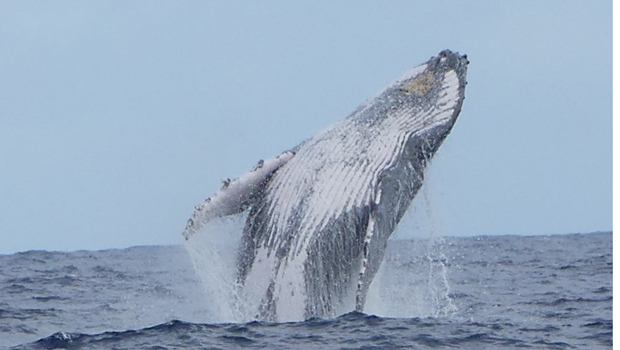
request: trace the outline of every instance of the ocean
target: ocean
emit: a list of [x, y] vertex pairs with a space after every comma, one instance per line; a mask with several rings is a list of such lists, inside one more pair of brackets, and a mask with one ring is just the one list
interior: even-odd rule
[[118, 250], [64, 252], [32, 251], [0, 256], [0, 348], [9, 349], [352, 349], [612, 349], [612, 232], [602, 233], [537, 236], [488, 236], [390, 241], [384, 263], [369, 292], [366, 313], [350, 312], [331, 319], [312, 319], [298, 322], [270, 323], [247, 320], [233, 321], [221, 315], [222, 304], [207, 294], [209, 282], [194, 268], [188, 251], [182, 246], [144, 246]]

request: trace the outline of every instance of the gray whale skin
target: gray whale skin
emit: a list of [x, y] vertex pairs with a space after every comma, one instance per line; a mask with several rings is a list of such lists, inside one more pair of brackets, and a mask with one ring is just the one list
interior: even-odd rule
[[383, 259], [387, 241], [422, 185], [426, 165], [450, 132], [461, 110], [466, 82], [467, 56], [445, 50], [401, 77], [383, 91], [360, 106], [349, 116], [292, 149], [274, 158], [260, 161], [254, 169], [234, 180], [226, 180], [221, 190], [197, 207], [183, 234], [188, 241], [208, 220], [247, 211], [247, 217], [238, 251], [237, 278], [238, 288], [252, 291], [258, 300], [255, 314], [257, 319], [272, 321], [300, 320], [315, 317], [329, 317], [352, 310], [363, 311], [368, 289]]

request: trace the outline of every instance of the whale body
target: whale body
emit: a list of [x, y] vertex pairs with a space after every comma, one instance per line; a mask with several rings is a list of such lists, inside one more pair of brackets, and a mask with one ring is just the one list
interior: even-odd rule
[[468, 57], [446, 50], [408, 72], [380, 93], [363, 104], [346, 118], [279, 156], [260, 162], [252, 171], [232, 181], [226, 180], [221, 190], [198, 207], [188, 222], [184, 235], [189, 240], [205, 222], [217, 217], [248, 212], [238, 252], [236, 280], [239, 288], [251, 291], [255, 299], [255, 318], [271, 321], [299, 320], [314, 317], [331, 317], [354, 308], [363, 311], [368, 289], [383, 259], [387, 241], [423, 183], [425, 167], [452, 129], [463, 104]]

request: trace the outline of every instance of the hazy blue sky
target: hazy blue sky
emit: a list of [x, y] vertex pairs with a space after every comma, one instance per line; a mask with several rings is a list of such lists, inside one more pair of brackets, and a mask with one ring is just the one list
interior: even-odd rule
[[282, 1], [0, 1], [0, 254], [31, 249], [65, 250], [122, 247], [133, 245], [180, 243], [182, 231], [195, 206], [220, 187], [220, 179], [235, 177], [250, 169], [258, 159], [274, 156], [342, 118], [397, 77], [445, 48], [469, 54], [470, 62], [466, 99], [459, 121], [433, 161], [425, 192], [434, 224], [445, 235], [570, 233], [612, 229], [612, 1], [454, 1], [332, 1], [310, 2]]

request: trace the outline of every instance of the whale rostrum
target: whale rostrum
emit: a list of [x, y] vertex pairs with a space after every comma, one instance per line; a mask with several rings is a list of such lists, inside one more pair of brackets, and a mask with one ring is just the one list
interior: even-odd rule
[[357, 311], [363, 311], [368, 289], [383, 259], [387, 241], [422, 185], [425, 167], [451, 131], [463, 104], [468, 57], [446, 50], [403, 75], [383, 91], [360, 106], [349, 116], [290, 150], [270, 159], [261, 160], [253, 170], [233, 180], [226, 180], [221, 189], [196, 208], [183, 234], [188, 241], [207, 222], [215, 218], [248, 211], [238, 252], [237, 281], [239, 288], [250, 289], [261, 299], [255, 312], [258, 319], [273, 321], [299, 320], [314, 317], [331, 317], [354, 306]]

